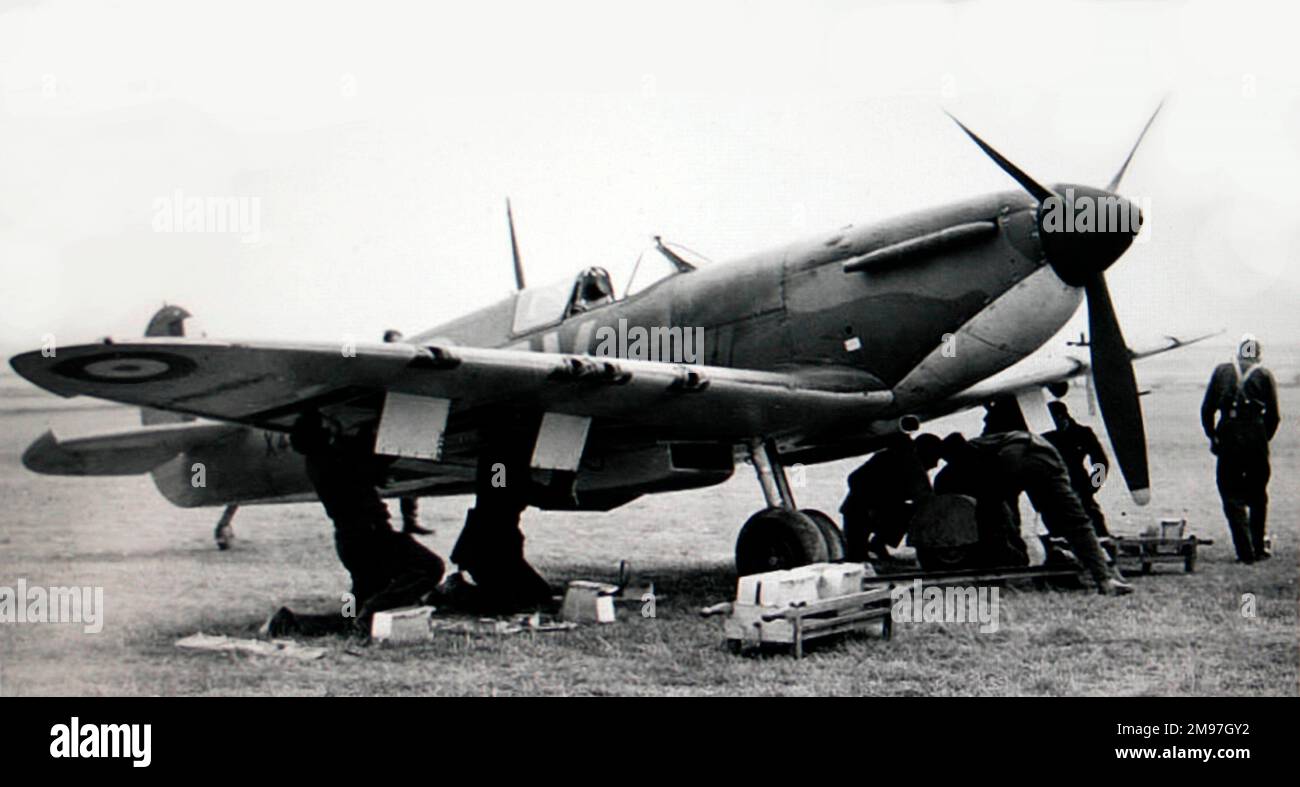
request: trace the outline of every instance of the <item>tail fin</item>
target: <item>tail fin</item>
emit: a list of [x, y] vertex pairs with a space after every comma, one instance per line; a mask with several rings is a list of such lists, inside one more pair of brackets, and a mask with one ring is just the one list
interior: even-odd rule
[[[193, 316], [183, 307], [165, 304], [150, 320], [144, 335], [148, 337], [183, 337], [185, 333], [185, 320]], [[145, 425], [186, 422], [195, 420], [194, 416], [168, 412], [151, 408], [141, 408], [141, 421]]]

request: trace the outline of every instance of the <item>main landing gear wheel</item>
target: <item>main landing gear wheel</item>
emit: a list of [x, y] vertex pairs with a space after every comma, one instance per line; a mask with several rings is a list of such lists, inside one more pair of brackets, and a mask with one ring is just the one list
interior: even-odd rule
[[805, 513], [782, 508], [768, 508], [753, 515], [742, 528], [736, 543], [736, 566], [738, 574], [742, 576], [776, 570], [783, 570], [813, 563], [826, 562], [829, 556], [826, 538], [813, 518]]
[[822, 511], [814, 509], [803, 509], [799, 512], [812, 519], [818, 527], [827, 546], [828, 562], [842, 562], [846, 556], [846, 547], [843, 534], [832, 518]]

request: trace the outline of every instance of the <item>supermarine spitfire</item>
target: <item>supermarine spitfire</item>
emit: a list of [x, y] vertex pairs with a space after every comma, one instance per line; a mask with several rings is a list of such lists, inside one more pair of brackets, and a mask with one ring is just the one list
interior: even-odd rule
[[[396, 458], [382, 493], [393, 497], [483, 493], [494, 470], [524, 473], [537, 489], [527, 503], [547, 509], [610, 510], [646, 494], [715, 485], [732, 476], [737, 460], [753, 463], [767, 504], [742, 530], [737, 545], [738, 566], [787, 567], [842, 556], [840, 533], [826, 515], [797, 508], [784, 468], [867, 454], [892, 432], [1008, 394], [1041, 405], [1045, 388], [1059, 394], [1072, 377], [1090, 375], [1123, 477], [1136, 501], [1146, 503], [1150, 489], [1142, 414], [1131, 359], [1182, 345], [1176, 338], [1140, 354], [1125, 345], [1104, 273], [1131, 245], [1139, 225], [1048, 222], [1051, 214], [1087, 201], [1138, 217], [1133, 204], [1114, 193], [1151, 121], [1104, 190], [1078, 184], [1042, 185], [964, 127], [967, 135], [1022, 188], [983, 196], [873, 224], [849, 227], [734, 261], [703, 265], [662, 242], [642, 258], [620, 298], [603, 269], [594, 268], [554, 287], [526, 287], [510, 220], [518, 291], [500, 302], [394, 343], [355, 345], [230, 342], [183, 337], [186, 312], [171, 306], [156, 315], [145, 339], [59, 347], [53, 357], [36, 350], [11, 359], [24, 378], [61, 396], [85, 395], [144, 407], [144, 426], [131, 431], [63, 441], [48, 432], [28, 449], [23, 462], [37, 472], [76, 475], [151, 474], [163, 495], [180, 507], [309, 501], [313, 490], [286, 436], [302, 413], [319, 413], [345, 430], [376, 429], [375, 452]], [[1010, 369], [1063, 328], [1087, 296], [1090, 359], [1065, 358], [1033, 371]], [[688, 337], [703, 339], [688, 358], [648, 351]], [[617, 351], [599, 350], [601, 337], [628, 337], [638, 328], [646, 342], [614, 341]], [[205, 486], [191, 484], [195, 464], [208, 468]]]

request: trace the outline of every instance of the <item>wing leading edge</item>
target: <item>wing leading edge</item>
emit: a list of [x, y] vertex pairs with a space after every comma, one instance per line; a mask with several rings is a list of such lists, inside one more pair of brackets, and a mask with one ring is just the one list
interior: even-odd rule
[[387, 393], [449, 400], [453, 412], [500, 407], [567, 414], [643, 428], [661, 439], [737, 440], [827, 429], [846, 421], [865, 422], [893, 402], [889, 391], [853, 389], [853, 381], [829, 381], [817, 375], [647, 361], [467, 347], [425, 347], [406, 344], [340, 345], [217, 342], [204, 340], [146, 340], [59, 348], [56, 358], [32, 351], [12, 358], [11, 366], [30, 382], [64, 396], [82, 395], [273, 430], [287, 430], [298, 413], [309, 409], [354, 408], [366, 418], [377, 414]]

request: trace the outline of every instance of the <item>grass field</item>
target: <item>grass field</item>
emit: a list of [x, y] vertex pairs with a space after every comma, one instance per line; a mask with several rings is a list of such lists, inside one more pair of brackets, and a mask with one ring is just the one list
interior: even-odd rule
[[[157, 494], [148, 478], [64, 479], [32, 475], [19, 464], [20, 451], [47, 426], [87, 431], [136, 424], [136, 414], [126, 409], [48, 409], [49, 400], [22, 392], [10, 374], [0, 401], [0, 584], [103, 586], [106, 624], [100, 634], [84, 634], [77, 625], [0, 624], [0, 696], [26, 695], [717, 694], [1010, 695], [1297, 695], [1297, 472], [1300, 468], [1300, 440], [1291, 420], [1274, 443], [1271, 521], [1276, 557], [1253, 567], [1235, 566], [1213, 483], [1213, 466], [1197, 424], [1198, 389], [1174, 385], [1145, 397], [1156, 500], [1146, 509], [1134, 509], [1117, 478], [1102, 494], [1115, 531], [1134, 533], [1159, 516], [1186, 516], [1195, 532], [1217, 542], [1203, 551], [1197, 574], [1175, 571], [1135, 579], [1136, 595], [1112, 600], [1081, 591], [1002, 591], [1000, 631], [984, 635], [968, 624], [900, 624], [891, 643], [871, 633], [824, 645], [798, 663], [787, 656], [733, 656], [721, 647], [721, 622], [696, 616], [699, 606], [730, 598], [735, 584], [729, 560], [736, 532], [762, 501], [749, 467], [715, 489], [645, 498], [609, 514], [528, 513], [525, 519], [530, 559], [552, 580], [612, 577], [621, 558], [665, 595], [652, 619], [629, 609], [615, 625], [535, 636], [450, 636], [427, 645], [348, 650], [343, 639], [326, 639], [329, 655], [316, 663], [177, 651], [174, 640], [198, 631], [249, 636], [276, 606], [329, 609], [349, 582], [333, 552], [330, 525], [316, 504], [245, 508], [235, 521], [238, 538], [232, 551], [217, 552], [209, 534], [219, 511], [174, 509]], [[835, 512], [852, 461], [807, 468], [799, 504]], [[424, 523], [438, 529], [427, 545], [446, 556], [470, 501], [452, 498], [424, 502]], [[1300, 388], [1283, 389], [1283, 415], [1300, 413]], [[1258, 616], [1246, 619], [1239, 612], [1244, 592], [1256, 594]], [[940, 432], [978, 420], [969, 413], [936, 426]]]

